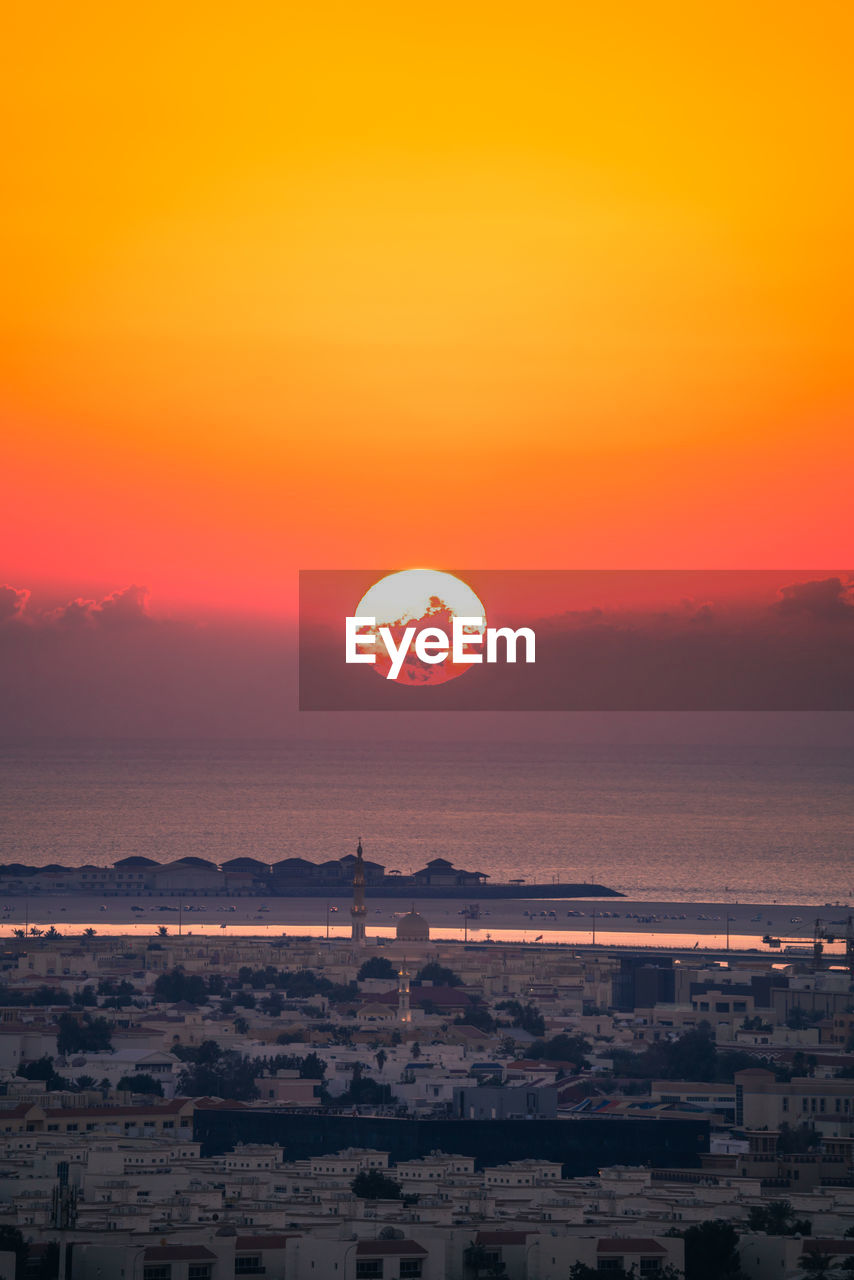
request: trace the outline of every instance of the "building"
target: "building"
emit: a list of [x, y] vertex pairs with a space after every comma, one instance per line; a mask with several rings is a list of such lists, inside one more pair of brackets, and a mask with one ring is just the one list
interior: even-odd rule
[[483, 1120], [501, 1120], [525, 1118], [557, 1119], [558, 1089], [554, 1086], [501, 1086], [477, 1085], [473, 1087], [453, 1089], [453, 1114], [462, 1119]]
[[359, 840], [356, 856], [353, 866], [353, 903], [351, 908], [352, 928], [352, 940], [355, 947], [363, 947], [366, 941], [365, 924], [366, 911], [365, 898], [365, 881], [363, 852], [361, 840]]
[[817, 1079], [809, 1077], [795, 1078], [787, 1082], [777, 1082], [773, 1072], [760, 1068], [749, 1068], [735, 1073], [736, 1124], [750, 1130], [766, 1129], [776, 1131], [786, 1124], [792, 1127], [824, 1121], [833, 1121], [854, 1135], [854, 1079]]
[[403, 1024], [410, 1024], [412, 1019], [410, 995], [410, 975], [405, 958], [401, 963], [399, 971], [398, 992], [398, 1021]]
[[413, 878], [416, 884], [431, 886], [453, 886], [482, 885], [489, 878], [487, 874], [477, 871], [467, 871], [455, 868], [451, 862], [443, 858], [435, 858], [426, 864], [424, 868], [414, 873]]
[[400, 919], [396, 927], [396, 936], [399, 941], [410, 942], [422, 942], [429, 941], [430, 931], [427, 921], [417, 912], [413, 903], [411, 910]]

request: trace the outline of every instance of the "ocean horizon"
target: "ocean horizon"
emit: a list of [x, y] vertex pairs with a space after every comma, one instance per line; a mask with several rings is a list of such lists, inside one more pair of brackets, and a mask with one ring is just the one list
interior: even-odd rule
[[528, 882], [595, 881], [633, 897], [651, 900], [822, 902], [854, 899], [854, 870], [850, 854], [854, 824], [854, 748], [808, 746], [581, 746], [576, 744], [173, 742], [85, 741], [0, 743], [0, 863], [107, 865], [134, 854], [164, 862], [192, 854], [215, 861], [245, 855], [271, 862], [294, 855], [320, 862], [351, 851], [361, 836], [367, 857], [406, 874], [438, 855], [500, 882], [523, 876]]

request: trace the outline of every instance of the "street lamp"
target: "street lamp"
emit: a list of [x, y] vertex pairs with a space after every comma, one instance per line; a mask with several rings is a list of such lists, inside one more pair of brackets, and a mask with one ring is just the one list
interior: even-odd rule
[[137, 1280], [138, 1273], [137, 1269], [138, 1263], [144, 1260], [146, 1249], [145, 1247], [141, 1247], [134, 1256], [131, 1268], [131, 1280]]
[[351, 1251], [357, 1248], [358, 1244], [360, 1243], [359, 1239], [356, 1239], [345, 1249], [343, 1269], [343, 1280], [347, 1280], [347, 1268], [348, 1258]]
[[[743, 1244], [740, 1239], [737, 1249], [740, 1263], [743, 1264], [746, 1262], [746, 1255], [749, 1249], [758, 1249], [762, 1242], [754, 1240], [750, 1240]], [[755, 1264], [757, 1268], [761, 1266], [761, 1259], [758, 1255], [755, 1259]]]

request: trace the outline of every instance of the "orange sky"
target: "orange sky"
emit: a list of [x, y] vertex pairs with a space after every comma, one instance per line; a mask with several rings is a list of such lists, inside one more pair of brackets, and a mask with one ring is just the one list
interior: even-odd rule
[[294, 604], [297, 567], [424, 564], [511, 567], [823, 567], [851, 563], [853, 181], [848, 152], [853, 13], [847, 4], [547, 6], [147, 5], [137, 10], [87, 2], [50, 13], [22, 4], [4, 30], [4, 198], [1, 204], [0, 402], [5, 430], [0, 579], [46, 592], [149, 586], [155, 611], [214, 606], [277, 612]]

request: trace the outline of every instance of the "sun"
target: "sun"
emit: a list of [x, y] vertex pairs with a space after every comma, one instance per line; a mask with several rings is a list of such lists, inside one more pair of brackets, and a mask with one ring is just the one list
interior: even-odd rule
[[[479, 617], [481, 624], [464, 628], [467, 634], [484, 634], [486, 627], [486, 612], [480, 599], [468, 584], [452, 574], [434, 569], [418, 568], [391, 573], [374, 583], [362, 598], [355, 612], [357, 616], [375, 618], [374, 628], [362, 628], [363, 634], [375, 634], [376, 661], [370, 668], [385, 679], [389, 671], [391, 659], [379, 633], [380, 626], [389, 628], [396, 644], [400, 642], [406, 626], [415, 626], [419, 631], [426, 627], [438, 627], [450, 635], [454, 617]], [[470, 668], [468, 664], [454, 664], [450, 659], [432, 664], [421, 662], [411, 645], [396, 683], [415, 687], [439, 684], [455, 678]]]

